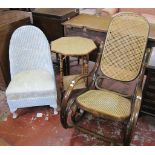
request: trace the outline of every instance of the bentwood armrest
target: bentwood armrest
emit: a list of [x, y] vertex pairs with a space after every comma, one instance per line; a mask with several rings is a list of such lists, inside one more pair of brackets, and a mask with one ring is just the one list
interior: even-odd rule
[[[80, 76], [71, 81], [69, 88], [67, 89], [64, 95], [62, 102], [63, 105], [66, 105], [68, 100], [69, 99], [72, 92], [75, 86], [81, 79], [85, 78], [92, 77], [92, 75], [95, 75], [98, 69], [101, 58], [103, 46], [103, 43], [101, 43], [100, 48], [100, 50], [97, 56], [97, 60], [94, 66], [93, 67], [93, 68], [89, 74], [83, 75]], [[95, 80], [97, 79], [92, 79]]]
[[82, 75], [78, 77], [71, 81], [69, 88], [67, 89], [64, 95], [62, 102], [62, 106], [66, 106], [69, 98], [70, 98], [70, 94], [71, 95], [73, 90], [75, 86], [76, 85], [77, 85], [80, 80], [84, 78], [86, 78], [90, 75], [87, 74], [86, 75]]
[[69, 102], [69, 100], [71, 96], [72, 92], [74, 88], [78, 83], [81, 79], [89, 77], [88, 76], [88, 74], [84, 75], [82, 75], [78, 77], [73, 80], [72, 81], [69, 87], [66, 91], [63, 98], [60, 112], [60, 119], [62, 124], [64, 128], [71, 128], [72, 126], [72, 125], [67, 123], [68, 113], [68, 112], [72, 105], [74, 103], [74, 99], [72, 99], [73, 101]]

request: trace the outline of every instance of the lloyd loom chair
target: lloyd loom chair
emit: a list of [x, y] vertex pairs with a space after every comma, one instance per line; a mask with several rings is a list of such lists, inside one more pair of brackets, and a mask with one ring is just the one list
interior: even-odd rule
[[17, 117], [15, 111], [19, 108], [47, 105], [56, 109], [57, 107], [57, 94], [55, 81], [55, 77], [53, 69], [53, 65], [51, 59], [50, 49], [49, 44], [45, 36], [41, 30], [34, 26], [23, 26], [15, 30], [12, 36], [10, 41], [9, 52], [10, 67], [11, 77], [11, 81], [6, 91], [7, 100], [11, 113], [13, 113], [13, 117]]
[[[98, 60], [90, 74], [82, 76], [72, 81], [68, 90], [65, 94], [62, 102], [62, 106], [60, 114], [61, 122], [64, 128], [73, 127], [75, 124], [78, 129], [78, 125], [77, 123], [83, 115], [84, 111], [91, 113], [95, 116], [111, 120], [122, 122], [124, 126], [125, 132], [123, 140], [124, 145], [129, 145], [131, 141], [133, 130], [136, 124], [141, 104], [142, 92], [142, 82], [144, 73], [145, 63], [147, 59], [147, 55], [145, 51], [148, 37], [149, 27], [148, 23], [143, 17], [136, 14], [130, 13], [121, 13], [114, 16], [109, 26], [104, 47], [105, 48], [100, 47], [101, 52], [99, 53]], [[106, 78], [125, 83], [133, 81], [134, 79], [138, 79], [133, 94], [129, 96], [128, 95], [105, 89], [101, 87], [100, 82]], [[90, 83], [90, 87], [88, 87], [88, 90], [73, 98], [72, 95], [72, 90], [81, 79], [87, 77], [87, 76], [94, 77]], [[97, 74], [99, 67], [102, 75]], [[82, 129], [83, 131], [87, 131], [87, 129]], [[108, 138], [104, 136], [105, 140]]]

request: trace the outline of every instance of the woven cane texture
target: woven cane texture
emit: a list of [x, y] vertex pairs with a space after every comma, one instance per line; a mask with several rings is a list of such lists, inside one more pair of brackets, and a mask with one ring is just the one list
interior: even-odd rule
[[42, 69], [47, 71], [53, 75], [53, 66], [51, 61], [51, 57], [49, 44], [47, 39], [43, 33], [40, 29], [34, 26], [23, 26], [17, 29], [16, 29], [11, 38], [10, 43], [9, 49], [10, 69], [11, 73], [11, 77], [12, 79], [14, 75], [22, 71], [31, 70]]
[[11, 112], [15, 112], [16, 108], [30, 107], [35, 106], [50, 105], [50, 107], [57, 108], [57, 93], [54, 73], [49, 44], [47, 39], [41, 30], [34, 26], [30, 26], [26, 25], [28, 26], [23, 26], [17, 29], [13, 34], [10, 41], [9, 53], [10, 65], [11, 77], [11, 81], [6, 91], [6, 95], [8, 104]]
[[18, 108], [32, 107], [37, 106], [41, 106], [45, 105], [43, 106], [49, 105], [50, 107], [57, 108], [57, 104], [56, 100], [57, 100], [56, 96], [43, 96], [45, 97], [30, 98], [22, 98], [21, 100], [21, 98], [18, 100], [7, 100], [9, 107], [11, 113], [15, 112]]
[[77, 101], [80, 106], [80, 107], [89, 112], [97, 114], [100, 116], [106, 116], [112, 119], [117, 120], [122, 120], [128, 118], [130, 115], [131, 105], [130, 100], [116, 94], [116, 93], [109, 91], [93, 90], [91, 90], [81, 95], [77, 98]]
[[[63, 82], [64, 90], [67, 90], [71, 83], [71, 81], [72, 81], [81, 75], [70, 75], [68, 76], [64, 76], [63, 78]], [[84, 79], [82, 79], [75, 85], [74, 89], [79, 89], [86, 88], [86, 83]]]
[[73, 56], [86, 55], [93, 51], [93, 50], [97, 48], [96, 47], [95, 43], [90, 39], [85, 38], [81, 37], [64, 37], [60, 38], [56, 40], [51, 43], [51, 48], [53, 52], [59, 53], [63, 55]]
[[123, 13], [114, 17], [109, 27], [105, 44], [101, 61], [101, 71], [107, 76], [114, 79], [122, 81], [130, 81], [136, 78], [141, 68], [142, 62], [144, 56], [147, 40], [149, 28], [148, 22], [141, 16], [131, 13]]

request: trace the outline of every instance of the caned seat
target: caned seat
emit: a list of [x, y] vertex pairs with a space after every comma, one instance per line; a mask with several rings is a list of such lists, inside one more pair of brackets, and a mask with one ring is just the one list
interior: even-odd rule
[[80, 107], [85, 110], [92, 113], [97, 114], [98, 116], [114, 118], [116, 120], [123, 120], [129, 117], [131, 109], [131, 104], [130, 100], [123, 97], [111, 91], [106, 91], [108, 90], [103, 91], [99, 90], [90, 90], [83, 94], [78, 97], [77, 98], [76, 100]]

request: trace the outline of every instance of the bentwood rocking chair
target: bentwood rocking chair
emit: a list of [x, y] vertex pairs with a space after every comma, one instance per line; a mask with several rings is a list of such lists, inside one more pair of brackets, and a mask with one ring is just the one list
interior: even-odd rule
[[[71, 82], [70, 86], [68, 90], [65, 94], [62, 102], [62, 106], [60, 115], [61, 117], [61, 122], [64, 128], [73, 127], [80, 119], [85, 111], [99, 117], [114, 121], [125, 122], [123, 123], [125, 131], [123, 141], [124, 145], [129, 145], [131, 141], [132, 137], [133, 130], [136, 125], [137, 120], [141, 104], [142, 94], [142, 84], [144, 73], [145, 66], [147, 59], [146, 45], [147, 43], [149, 29], [149, 25], [147, 21], [143, 17], [133, 13], [124, 12], [114, 16], [109, 26], [104, 46], [98, 56], [98, 60], [94, 67], [93, 71], [89, 75], [85, 75], [78, 78]], [[119, 93], [114, 91], [103, 89], [99, 83], [106, 78], [125, 83], [135, 80], [136, 84], [132, 95], [128, 96], [129, 95]], [[72, 98], [72, 91], [76, 84], [83, 78], [88, 76], [93, 77], [91, 83], [90, 81], [90, 86], [87, 90], [77, 97]], [[100, 70], [102, 75], [98, 76], [97, 72]], [[70, 115], [71, 119], [68, 119]]]

